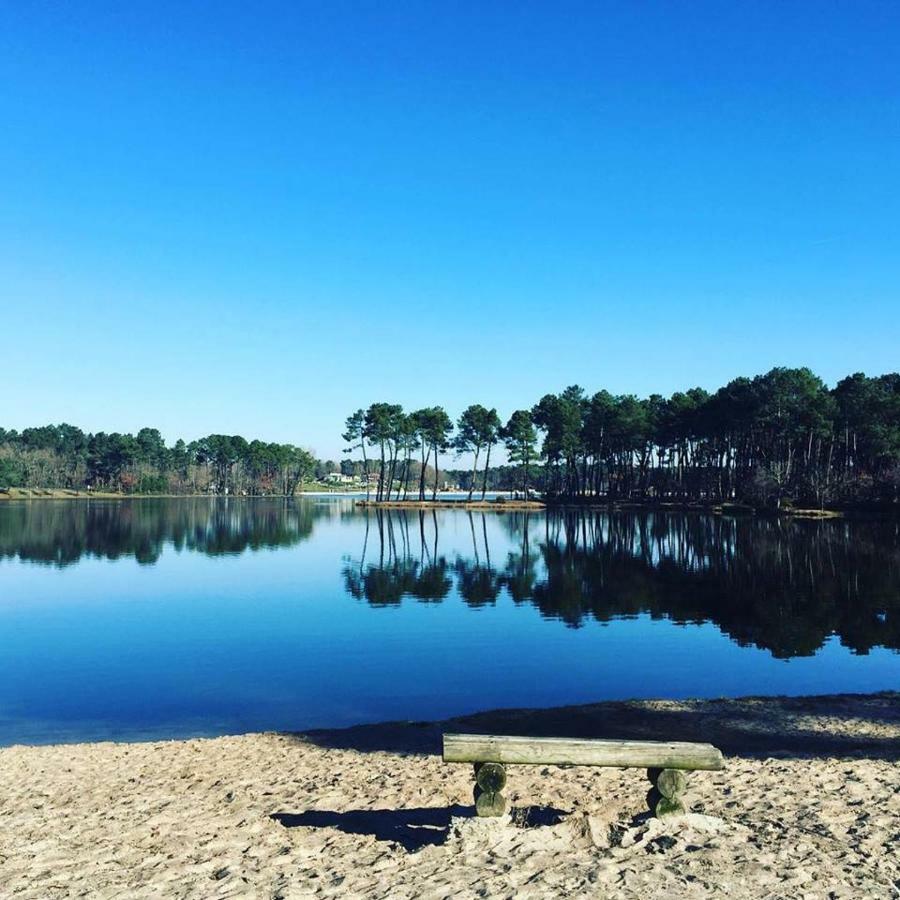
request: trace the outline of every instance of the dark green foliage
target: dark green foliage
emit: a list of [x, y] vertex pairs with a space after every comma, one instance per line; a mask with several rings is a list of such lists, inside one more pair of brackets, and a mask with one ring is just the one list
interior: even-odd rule
[[855, 374], [830, 391], [809, 369], [777, 368], [753, 379], [737, 378], [711, 396], [698, 388], [666, 398], [655, 395], [643, 400], [630, 395], [613, 396], [604, 390], [587, 399], [579, 387], [571, 387], [559, 395], [546, 395], [533, 410], [535, 424], [541, 429], [548, 494], [571, 498], [601, 496], [619, 500], [726, 501], [749, 502], [756, 506], [815, 505], [845, 501], [896, 501], [900, 447], [900, 376], [890, 375], [872, 379]]
[[[369, 468], [366, 446], [377, 450], [376, 469], [378, 477], [376, 493], [376, 500], [406, 499], [416, 467], [419, 473], [418, 490], [419, 499], [424, 499], [429, 460], [433, 459], [433, 484], [432, 497], [436, 496], [439, 478], [439, 457], [450, 449], [450, 436], [454, 425], [442, 407], [430, 407], [406, 415], [399, 404], [375, 403], [365, 410], [358, 410], [347, 418], [343, 438], [348, 444], [347, 453], [359, 448], [362, 452], [364, 469], [368, 474]], [[417, 450], [421, 452], [421, 461], [417, 464], [413, 457]]]
[[[374, 403], [364, 412], [361, 434], [361, 440], [378, 449], [380, 456], [379, 475], [376, 500], [391, 499], [398, 458], [401, 452], [407, 432], [407, 422], [400, 404]], [[348, 420], [348, 434], [352, 421]]]
[[248, 495], [293, 493], [301, 481], [311, 476], [316, 461], [309, 452], [295, 446], [257, 441], [247, 442], [242, 436], [210, 435], [189, 445], [180, 439], [169, 449], [157, 428], [143, 428], [136, 435], [102, 432], [86, 434], [74, 426], [63, 425], [24, 429], [21, 434], [0, 429], [0, 487], [49, 488], [118, 491], [129, 493], [203, 493]]
[[[523, 474], [522, 485], [523, 492], [527, 496], [529, 488], [529, 477], [531, 463], [535, 455], [537, 436], [532, 415], [528, 410], [517, 410], [510, 417], [507, 423], [500, 431], [500, 436], [506, 448], [509, 461], [514, 464], [520, 466]], [[551, 455], [555, 454], [555, 450], [551, 450]]]
[[149, 474], [141, 476], [137, 484], [137, 492], [146, 494], [151, 493], [165, 493], [168, 487], [168, 482], [165, 476], [160, 474], [155, 475]]
[[460, 453], [472, 452], [474, 456], [467, 499], [471, 500], [475, 487], [479, 458], [482, 450], [486, 450], [486, 459], [483, 473], [481, 494], [483, 499], [486, 491], [491, 449], [500, 437], [501, 422], [495, 408], [490, 410], [479, 404], [474, 404], [465, 409], [457, 422], [457, 433], [453, 443], [456, 450]]
[[23, 486], [25, 477], [24, 472], [24, 468], [20, 462], [14, 459], [6, 458], [0, 458], [0, 489], [5, 490], [11, 487], [16, 487]]
[[[736, 378], [711, 395], [701, 388], [641, 399], [633, 395], [614, 395], [602, 390], [590, 396], [576, 384], [557, 394], [546, 394], [532, 409], [515, 411], [501, 429], [495, 412], [477, 404], [468, 407], [459, 418], [454, 449], [474, 455], [472, 470], [452, 472], [452, 480], [473, 494], [478, 485], [477, 469], [481, 453], [499, 439], [506, 448], [509, 465], [489, 471], [486, 463], [481, 480], [481, 491], [539, 488], [549, 497], [567, 501], [657, 501], [687, 503], [745, 503], [758, 508], [900, 503], [900, 375], [895, 373], [871, 378], [857, 372], [830, 389], [808, 368], [777, 368], [753, 378]], [[420, 498], [424, 498], [425, 467], [446, 445], [448, 432], [435, 428], [433, 417], [438, 407], [412, 414], [422, 448]], [[380, 440], [371, 429], [370, 446]]]

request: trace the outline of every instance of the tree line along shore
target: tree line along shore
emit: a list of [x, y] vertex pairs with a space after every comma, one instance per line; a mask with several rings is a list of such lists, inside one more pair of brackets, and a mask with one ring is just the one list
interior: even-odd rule
[[[365, 493], [368, 503], [437, 502], [441, 489], [461, 490], [467, 503], [486, 501], [488, 492], [514, 492], [519, 500], [574, 504], [627, 503], [784, 510], [791, 509], [896, 508], [900, 502], [900, 374], [847, 376], [831, 388], [807, 368], [777, 368], [753, 378], [737, 378], [712, 393], [699, 388], [643, 398], [571, 386], [501, 420], [496, 409], [473, 403], [454, 420], [441, 405], [405, 412], [399, 404], [379, 402], [348, 416], [344, 430], [345, 458], [339, 462], [319, 459], [301, 446], [219, 434], [168, 446], [156, 428], [143, 428], [135, 434], [89, 433], [67, 423], [0, 432], [0, 498], [147, 495], [199, 495], [290, 496], [302, 490], [347, 489]], [[471, 465], [459, 468], [461, 457], [470, 457]], [[501, 449], [506, 459], [495, 464]]]
[[856, 372], [830, 388], [808, 368], [778, 368], [752, 378], [738, 377], [712, 393], [700, 388], [642, 399], [601, 390], [591, 395], [578, 385], [544, 396], [530, 408], [515, 410], [504, 423], [495, 409], [473, 403], [454, 422], [440, 405], [406, 413], [400, 404], [377, 402], [348, 416], [343, 436], [349, 454], [358, 453], [364, 473], [375, 469], [374, 503], [437, 500], [437, 475], [429, 496], [424, 475], [431, 464], [437, 473], [441, 454], [471, 455], [471, 470], [455, 474], [469, 501], [499, 487], [489, 468], [493, 449], [502, 444], [509, 462], [502, 487], [517, 489], [525, 499], [536, 489], [547, 502], [644, 502], [742, 506], [764, 509], [897, 505], [900, 500], [900, 373], [870, 377]]
[[[89, 432], [65, 423], [13, 430], [0, 427], [0, 499], [80, 498], [89, 497], [214, 495], [261, 496], [291, 496], [297, 493], [343, 489], [365, 491], [376, 476], [358, 461], [320, 459], [304, 447], [246, 438], [239, 435], [212, 434], [189, 443], [179, 438], [169, 447], [157, 428], [146, 427], [133, 434], [113, 432]], [[437, 485], [438, 471], [429, 464], [423, 476], [429, 489]], [[493, 474], [511, 485], [516, 479], [505, 465]], [[461, 473], [451, 471], [446, 474], [452, 486]]]
[[246, 439], [236, 435], [213, 434], [189, 443], [180, 439], [168, 447], [157, 428], [141, 428], [136, 435], [104, 432], [88, 433], [69, 423], [22, 429], [21, 433], [0, 428], [0, 489], [10, 494], [16, 489], [29, 491], [33, 497], [45, 492], [62, 496], [77, 494], [205, 494], [290, 495], [315, 476], [318, 463], [312, 453], [298, 446]]

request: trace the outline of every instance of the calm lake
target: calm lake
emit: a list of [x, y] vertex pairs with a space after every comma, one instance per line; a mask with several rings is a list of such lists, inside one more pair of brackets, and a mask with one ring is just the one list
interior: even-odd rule
[[106, 739], [139, 739], [334, 726], [391, 719], [430, 719], [498, 707], [559, 705], [617, 698], [690, 697], [872, 691], [900, 687], [900, 526], [894, 521], [833, 520], [817, 521], [638, 512], [469, 513], [461, 510], [361, 512], [348, 497], [323, 496], [291, 500], [10, 501], [0, 504], [0, 744]]

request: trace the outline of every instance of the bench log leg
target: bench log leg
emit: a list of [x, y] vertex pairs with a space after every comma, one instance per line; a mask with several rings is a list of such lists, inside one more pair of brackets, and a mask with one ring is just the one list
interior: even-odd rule
[[648, 769], [647, 774], [649, 780], [654, 786], [647, 795], [647, 801], [651, 812], [658, 818], [663, 818], [668, 815], [681, 814], [686, 811], [682, 799], [686, 784], [686, 775], [684, 771], [675, 769]]
[[493, 817], [502, 816], [507, 810], [507, 801], [501, 792], [506, 783], [506, 772], [504, 766], [498, 763], [487, 762], [474, 764], [476, 783], [474, 790], [474, 795], [476, 814], [481, 817]]

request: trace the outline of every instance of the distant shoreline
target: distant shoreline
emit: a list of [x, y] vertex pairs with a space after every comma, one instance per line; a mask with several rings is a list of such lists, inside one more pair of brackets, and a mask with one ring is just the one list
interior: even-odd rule
[[364, 496], [365, 492], [352, 492], [333, 490], [308, 490], [298, 491], [294, 494], [278, 494], [272, 493], [263, 495], [219, 494], [203, 492], [193, 493], [126, 493], [110, 491], [93, 491], [51, 488], [10, 488], [5, 490], [0, 490], [0, 501], [25, 500], [89, 500], [93, 499], [116, 500], [151, 499], [238, 499], [242, 500], [265, 499], [289, 499], [302, 496], [360, 495]]
[[[113, 500], [157, 499], [192, 499], [288, 499], [291, 495], [277, 494], [245, 496], [231, 494], [225, 495], [202, 493], [173, 494], [169, 493], [139, 493], [129, 494], [107, 491], [89, 491], [70, 489], [11, 488], [5, 491], [0, 491], [0, 501], [29, 500], [90, 500], [94, 499]], [[309, 492], [313, 493], [326, 493], [324, 492]]]
[[547, 506], [543, 501], [530, 501], [505, 499], [499, 500], [461, 500], [445, 499], [443, 500], [384, 500], [380, 501], [372, 500], [357, 500], [355, 505], [362, 508], [389, 509], [443, 509], [448, 508], [470, 510], [509, 511], [518, 510], [545, 510]]
[[[671, 502], [651, 502], [604, 500], [592, 501], [574, 501], [569, 499], [541, 501], [505, 498], [500, 500], [456, 500], [452, 499], [424, 500], [358, 500], [355, 505], [362, 508], [383, 509], [426, 509], [449, 508], [469, 510], [513, 511], [565, 510], [602, 511], [618, 511], [625, 510], [680, 513], [691, 512], [713, 515], [745, 515], [778, 516], [813, 519], [829, 519], [845, 517], [845, 511], [828, 509], [785, 508], [778, 510], [756, 508], [741, 504], [706, 504]], [[862, 512], [880, 512], [875, 510]]]
[[365, 500], [366, 492], [361, 490], [304, 489], [292, 494], [255, 495], [195, 493], [129, 493], [52, 488], [9, 488], [0, 492], [0, 501], [87, 500], [217, 499], [241, 500], [290, 499], [299, 497], [336, 496], [355, 498], [356, 507], [372, 509], [458, 509], [486, 511], [539, 511], [544, 510], [633, 511], [685, 513], [691, 512], [710, 515], [783, 517], [803, 519], [832, 519], [856, 516], [896, 516], [900, 511], [900, 507], [882, 505], [826, 509], [791, 507], [778, 509], [755, 507], [748, 504], [734, 503], [705, 504], [694, 502], [660, 501], [601, 500], [564, 498], [543, 500], [528, 500], [514, 499], [510, 492], [493, 492], [499, 498], [488, 500], [465, 500], [466, 492], [445, 492], [443, 497], [436, 500]]
[[692, 512], [716, 515], [737, 515], [784, 516], [798, 518], [841, 518], [846, 514], [846, 510], [788, 507], [779, 509], [755, 507], [748, 504], [734, 503], [720, 503], [706, 504], [694, 502], [662, 501], [634, 501], [622, 500], [584, 501], [564, 499], [546, 502], [546, 507], [554, 509], [612, 510], [639, 510], [663, 512]]

